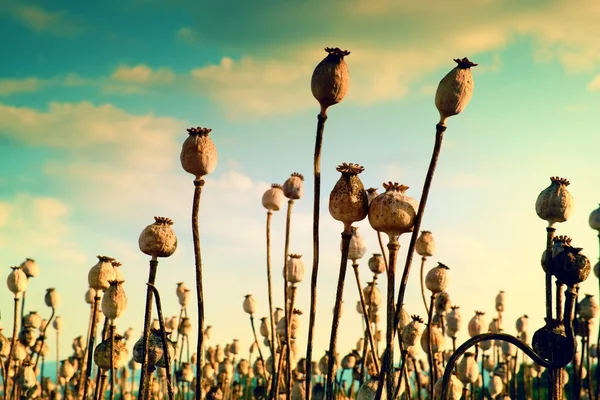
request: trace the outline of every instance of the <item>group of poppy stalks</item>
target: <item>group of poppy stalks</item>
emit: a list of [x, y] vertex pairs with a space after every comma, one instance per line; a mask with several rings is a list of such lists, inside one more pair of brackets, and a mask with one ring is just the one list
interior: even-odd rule
[[[182, 283], [177, 289], [181, 309], [179, 317], [164, 320], [159, 293], [155, 285], [159, 259], [173, 255], [178, 245], [170, 218], [159, 217], [139, 235], [139, 249], [150, 257], [143, 335], [135, 345], [130, 368], [135, 372], [135, 363], [142, 364], [137, 398], [147, 400], [166, 396], [171, 400], [178, 398], [237, 399], [241, 398], [311, 400], [355, 397], [361, 400], [404, 399], [517, 398], [521, 392], [540, 400], [542, 386], [547, 399], [562, 400], [565, 394], [565, 365], [575, 364], [574, 396], [598, 399], [600, 384], [592, 378], [590, 358], [597, 358], [598, 344], [592, 354], [590, 321], [597, 316], [598, 306], [591, 295], [577, 303], [579, 284], [588, 278], [592, 268], [588, 259], [564, 236], [555, 236], [556, 225], [570, 217], [572, 200], [566, 178], [551, 177], [551, 185], [539, 194], [535, 207], [538, 216], [547, 222], [546, 245], [542, 260], [546, 286], [546, 325], [534, 333], [529, 347], [526, 315], [517, 321], [517, 337], [503, 332], [504, 293], [495, 298], [498, 316], [488, 325], [480, 311], [469, 321], [469, 340], [456, 348], [456, 338], [461, 316], [446, 292], [449, 268], [441, 263], [424, 274], [425, 263], [436, 247], [431, 233], [420, 229], [449, 118], [463, 112], [473, 93], [472, 67], [477, 66], [466, 58], [453, 60], [458, 64], [440, 81], [434, 101], [441, 117], [435, 127], [435, 143], [419, 201], [406, 194], [408, 187], [395, 182], [383, 183], [384, 193], [365, 188], [358, 175], [365, 169], [356, 163], [341, 163], [336, 169], [342, 175], [329, 195], [329, 214], [342, 223], [340, 268], [328, 351], [318, 364], [313, 362], [313, 345], [316, 320], [319, 261], [319, 226], [321, 211], [321, 151], [329, 108], [341, 102], [348, 91], [349, 77], [345, 58], [351, 53], [337, 48], [326, 48], [327, 56], [316, 66], [311, 79], [311, 92], [320, 104], [314, 154], [313, 244], [307, 349], [301, 360], [296, 343], [301, 312], [294, 308], [298, 283], [304, 279], [304, 266], [300, 255], [290, 253], [291, 216], [294, 202], [302, 197], [304, 176], [294, 172], [283, 185], [274, 184], [261, 198], [267, 213], [266, 230], [269, 315], [261, 320], [259, 331], [271, 355], [265, 361], [255, 326], [256, 301], [248, 294], [242, 308], [249, 314], [254, 340], [249, 354], [259, 353], [251, 369], [250, 361], [240, 360], [235, 369], [239, 379], [234, 383], [233, 364], [240, 348], [236, 341], [222, 350], [206, 347], [210, 327], [205, 327], [202, 264], [198, 214], [205, 177], [217, 167], [217, 151], [207, 128], [190, 128], [179, 157], [184, 170], [193, 176], [192, 228], [196, 276], [197, 334], [196, 353], [190, 357], [188, 336], [193, 327], [188, 316], [189, 290]], [[132, 398], [134, 373], [130, 390], [114, 373], [128, 369], [125, 342], [132, 334], [116, 335], [115, 322], [127, 305], [119, 263], [110, 257], [98, 256], [98, 263], [89, 271], [87, 300], [91, 309], [87, 341], [78, 340], [74, 356], [62, 362], [56, 380], [65, 398], [104, 399], [108, 382], [110, 399], [114, 399], [118, 382], [121, 398]], [[59, 340], [59, 317], [54, 318], [58, 297], [50, 288], [45, 301], [53, 313], [42, 328], [35, 317], [21, 318], [22, 332], [17, 334], [20, 293], [24, 302], [33, 259], [13, 269], [6, 283], [15, 296], [13, 333], [10, 341], [0, 334], [4, 399], [61, 398], [60, 390], [44, 377], [43, 368], [47, 348], [46, 329], [52, 320]], [[360, 299], [357, 308], [363, 319], [364, 335], [353, 351], [341, 360], [342, 376], [338, 377], [339, 360], [337, 342], [348, 260], [352, 264]], [[283, 271], [285, 308], [274, 310], [271, 256], [271, 224], [273, 212], [283, 209], [287, 198]], [[427, 323], [416, 315], [411, 317], [402, 306], [415, 251], [421, 258], [421, 287]], [[358, 266], [367, 249], [354, 224], [366, 218], [376, 233], [381, 250], [367, 263], [375, 278], [362, 288]], [[522, 392], [517, 388], [518, 349], [538, 366], [520, 364], [529, 375]], [[399, 284], [396, 277], [401, 234], [411, 234]], [[386, 304], [385, 337], [378, 331], [379, 306]], [[417, 364], [414, 354], [418, 342], [427, 354], [427, 366]], [[600, 207], [590, 215], [589, 225], [600, 232]], [[101, 343], [95, 345], [101, 309], [105, 317]], [[383, 297], [377, 285], [377, 276], [385, 271], [387, 286]], [[343, 380], [343, 371], [352, 370], [352, 384], [349, 390]], [[577, 335], [583, 340], [580, 358], [576, 360]], [[395, 341], [401, 353], [399, 367], [395, 367]], [[35, 370], [41, 357], [42, 371], [39, 384]], [[452, 351], [445, 350], [445, 336], [452, 338]], [[98, 368], [95, 384], [90, 378], [94, 362]], [[546, 368], [547, 384], [540, 383], [542, 369]], [[183, 343], [187, 343], [187, 358], [183, 362]], [[29, 343], [28, 350], [19, 350], [20, 343]], [[487, 388], [483, 370], [490, 372]], [[153, 307], [159, 317], [152, 323]], [[538, 384], [535, 391], [531, 383], [536, 376]], [[382, 340], [384, 350], [380, 358], [379, 347]], [[169, 336], [177, 330], [175, 343]], [[431, 292], [428, 302], [425, 287]], [[600, 274], [598, 263], [593, 272]]]

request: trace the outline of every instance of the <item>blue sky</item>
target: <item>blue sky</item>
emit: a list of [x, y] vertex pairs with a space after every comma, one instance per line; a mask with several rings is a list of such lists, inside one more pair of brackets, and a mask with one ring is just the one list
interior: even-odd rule
[[[515, 1], [483, 0], [412, 2], [387, 0], [220, 2], [137, 0], [128, 2], [4, 1], [0, 7], [2, 60], [0, 68], [0, 260], [6, 271], [28, 257], [38, 260], [42, 273], [30, 283], [29, 307], [42, 312], [45, 287], [56, 287], [64, 299], [59, 311], [71, 332], [63, 337], [66, 350], [71, 337], [86, 333], [87, 306], [83, 303], [87, 273], [98, 253], [122, 260], [130, 308], [118, 322], [119, 330], [132, 326], [140, 332], [148, 259], [139, 252], [136, 239], [155, 214], [172, 218], [180, 243], [175, 255], [160, 262], [158, 280], [167, 316], [178, 313], [174, 282], [185, 280], [191, 288], [194, 279], [190, 221], [193, 180], [179, 165], [179, 152], [189, 126], [208, 126], [219, 151], [219, 166], [207, 179], [200, 212], [208, 318], [221, 345], [236, 338], [249, 347], [252, 332], [241, 306], [244, 294], [253, 293], [259, 301], [261, 317], [267, 310], [264, 227], [265, 213], [259, 199], [270, 183], [283, 181], [295, 170], [307, 176], [305, 196], [294, 208], [291, 251], [305, 255], [308, 276], [298, 291], [298, 308], [308, 311], [311, 250], [312, 158], [318, 105], [310, 93], [309, 78], [327, 46], [349, 48], [350, 91], [342, 103], [330, 109], [323, 149], [322, 247], [316, 339], [317, 355], [326, 348], [337, 275], [340, 225], [327, 214], [327, 197], [338, 176], [334, 166], [345, 161], [366, 166], [361, 178], [368, 188], [390, 180], [410, 185], [409, 194], [418, 199], [431, 152], [437, 113], [432, 101], [438, 81], [454, 66], [453, 58], [467, 56], [476, 62], [474, 96], [464, 112], [450, 120], [423, 227], [433, 232], [439, 247], [430, 265], [440, 261], [451, 267], [453, 303], [461, 306], [465, 323], [477, 308], [492, 313], [494, 296], [500, 289], [507, 292], [506, 330], [512, 333], [517, 316], [530, 315], [532, 331], [541, 325], [544, 307], [543, 276], [538, 262], [545, 243], [545, 223], [534, 214], [535, 199], [554, 174], [570, 179], [576, 208], [570, 220], [558, 227], [558, 233], [570, 235], [594, 262], [598, 255], [598, 240], [586, 221], [600, 199], [597, 150], [600, 146], [595, 110], [600, 106], [600, 44], [590, 39], [600, 36], [600, 7], [593, 1]], [[349, 273], [339, 349], [347, 352], [360, 336], [361, 324], [354, 309], [358, 293]], [[273, 253], [276, 305], [281, 305], [284, 215], [280, 212], [273, 217]], [[406, 295], [409, 313], [424, 315], [414, 272]], [[0, 292], [1, 326], [10, 327], [11, 294], [6, 290]], [[378, 252], [374, 233], [365, 221], [358, 224], [369, 243], [369, 252]], [[583, 286], [582, 293], [597, 293], [598, 282], [593, 276]], [[369, 281], [366, 265], [362, 271], [363, 282]], [[406, 235], [401, 252], [409, 245]]]

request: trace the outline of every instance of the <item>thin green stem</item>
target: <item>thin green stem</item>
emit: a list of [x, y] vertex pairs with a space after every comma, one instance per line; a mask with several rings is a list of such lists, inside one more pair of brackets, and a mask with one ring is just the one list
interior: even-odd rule
[[[147, 289], [145, 311], [143, 336], [142, 357], [143, 362], [141, 368], [140, 381], [138, 391], [138, 399], [148, 399], [148, 391], [150, 387], [149, 380], [150, 380], [149, 363], [148, 359], [149, 355], [147, 350], [149, 345], [149, 341], [152, 313], [152, 308], [153, 292], [149, 285]], [[156, 257], [152, 257], [149, 263], [149, 274], [148, 283], [154, 285], [157, 273], [158, 261]], [[91, 356], [89, 361], [91, 365]]]

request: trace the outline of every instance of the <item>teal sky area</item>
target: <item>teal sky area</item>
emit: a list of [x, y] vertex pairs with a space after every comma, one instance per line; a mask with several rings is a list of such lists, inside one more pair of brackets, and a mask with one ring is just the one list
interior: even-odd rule
[[[141, 0], [101, 2], [8, 0], [0, 6], [0, 265], [6, 275], [28, 256], [39, 262], [41, 274], [30, 281], [26, 308], [50, 316], [42, 300], [46, 287], [55, 287], [63, 299], [58, 311], [66, 323], [61, 346], [67, 353], [72, 337], [86, 334], [89, 306], [83, 302], [88, 272], [100, 254], [121, 260], [129, 306], [116, 325], [121, 332], [132, 326], [140, 336], [149, 259], [138, 250], [139, 232], [157, 216], [172, 217], [180, 245], [172, 257], [160, 260], [157, 284], [168, 316], [180, 313], [174, 288], [179, 280], [194, 288], [194, 263], [190, 221], [194, 178], [182, 170], [178, 156], [189, 126], [209, 127], [219, 153], [219, 167], [208, 177], [201, 200], [200, 225], [205, 279], [206, 321], [214, 328], [210, 346], [240, 339], [244, 350], [253, 338], [241, 301], [250, 292], [257, 298], [260, 317], [268, 315], [265, 228], [266, 213], [260, 202], [270, 183], [283, 183], [293, 171], [305, 175], [305, 196], [293, 206], [291, 251], [303, 255], [307, 275], [298, 290], [297, 307], [303, 311], [299, 347], [304, 353], [309, 309], [313, 180], [312, 167], [318, 104], [309, 90], [312, 71], [325, 56], [324, 47], [340, 47], [352, 51], [347, 58], [351, 84], [345, 100], [331, 108], [325, 129], [322, 160], [321, 243], [315, 359], [328, 347], [339, 262], [340, 224], [327, 213], [328, 196], [339, 176], [334, 167], [343, 162], [360, 163], [366, 170], [360, 176], [366, 187], [379, 187], [386, 180], [409, 185], [408, 195], [419, 198], [432, 149], [438, 114], [433, 102], [438, 81], [455, 66], [452, 58], [467, 57], [480, 65], [472, 69], [475, 91], [464, 112], [450, 119], [422, 227], [433, 232], [438, 248], [425, 269], [442, 262], [451, 268], [450, 298], [462, 309], [463, 327], [458, 341], [466, 339], [466, 324], [478, 309], [494, 317], [494, 297], [501, 289], [507, 293], [505, 332], [514, 333], [514, 320], [529, 314], [531, 334], [544, 323], [544, 279], [539, 260], [545, 245], [545, 222], [535, 215], [535, 199], [555, 175], [568, 178], [576, 206], [569, 221], [557, 227], [596, 264], [598, 257], [598, 233], [588, 227], [588, 216], [600, 203], [597, 112], [600, 107], [600, 44], [592, 38], [600, 37], [600, 6], [594, 1], [522, 1], [480, 0], [415, 2], [400, 0], [279, 0], [241, 1]], [[359, 296], [350, 270], [346, 280], [339, 346], [340, 354], [350, 351], [363, 333], [355, 305]], [[282, 278], [285, 211], [274, 214], [272, 251], [275, 306], [283, 305]], [[406, 307], [410, 313], [425, 316], [415, 261], [407, 290]], [[12, 325], [12, 293], [0, 289], [0, 309], [5, 333]], [[364, 221], [357, 224], [372, 253], [380, 252], [374, 230]], [[592, 274], [579, 293], [598, 294], [598, 279]], [[364, 259], [360, 268], [363, 284], [372, 279]], [[399, 275], [410, 238], [403, 234]], [[193, 304], [189, 314], [196, 320]]]

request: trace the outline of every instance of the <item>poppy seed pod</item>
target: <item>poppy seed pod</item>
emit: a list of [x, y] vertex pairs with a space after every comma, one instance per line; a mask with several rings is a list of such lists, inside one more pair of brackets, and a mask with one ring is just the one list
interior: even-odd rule
[[381, 304], [382, 300], [381, 292], [377, 286], [373, 282], [369, 282], [365, 288], [363, 289], [363, 293], [365, 300], [366, 305], [370, 307], [375, 307]]
[[7, 278], [7, 285], [9, 290], [16, 296], [20, 293], [24, 292], [27, 288], [28, 284], [28, 279], [26, 275], [20, 267], [11, 267], [11, 272]]
[[186, 317], [183, 317], [180, 323], [178, 332], [182, 335], [188, 337], [192, 333], [193, 327], [190, 319]]
[[215, 170], [218, 160], [218, 155], [216, 147], [209, 136], [211, 129], [198, 127], [186, 129], [189, 135], [183, 143], [180, 158], [181, 164], [184, 170], [200, 179], [204, 176], [209, 174]]
[[284, 275], [284, 279], [288, 282], [294, 285], [301, 282], [304, 278], [305, 272], [304, 264], [302, 260], [301, 255], [297, 254], [290, 254], [285, 266]]
[[435, 297], [434, 304], [435, 312], [436, 314], [443, 315], [450, 311], [451, 307], [451, 303], [450, 296], [448, 292], [442, 291]]
[[503, 326], [501, 321], [497, 318], [493, 318], [491, 322], [489, 323], [488, 327], [488, 331], [491, 333], [499, 333], [503, 332]]
[[[351, 260], [354, 264], [365, 255], [367, 247], [364, 239], [358, 231], [358, 227], [351, 227], [352, 231], [352, 235], [350, 241], [348, 253], [348, 259]], [[342, 242], [339, 249], [343, 251], [342, 247], [343, 241]]]
[[147, 226], [140, 235], [138, 241], [140, 250], [145, 254], [155, 257], [169, 257], [176, 251], [178, 240], [172, 228], [173, 222], [171, 219], [163, 217], [154, 217], [155, 221], [153, 224]]
[[127, 306], [127, 297], [123, 288], [123, 281], [109, 280], [110, 287], [106, 290], [102, 299], [101, 308], [103, 314], [110, 320], [116, 320], [123, 312]]
[[475, 315], [471, 319], [468, 324], [468, 332], [471, 338], [472, 337], [479, 335], [485, 332], [483, 328], [487, 325], [484, 317], [485, 313], [480, 311], [475, 311]]
[[600, 279], [600, 261], [595, 264], [593, 269], [595, 277]]
[[[556, 257], [563, 249], [563, 245], [571, 245], [572, 240], [570, 237], [563, 235], [558, 235], [553, 238], [552, 249], [551, 248], [552, 257]], [[547, 250], [544, 250], [542, 254], [541, 263], [544, 272], [546, 272], [546, 264]]]
[[[357, 393], [356, 398], [358, 400], [375, 400], [378, 384], [378, 379], [370, 379], [363, 383]], [[385, 389], [381, 396], [381, 400], [385, 400], [387, 398]]]
[[191, 297], [191, 290], [187, 288], [185, 288], [184, 292], [179, 296], [178, 297], [178, 301], [180, 305], [180, 306], [185, 307], [188, 305], [189, 305]]
[[441, 398], [442, 391], [443, 377], [440, 377], [436, 382], [434, 388], [434, 400], [459, 400], [462, 398], [463, 384], [460, 380], [455, 373], [452, 373], [447, 390], [447, 395], [446, 399]]
[[398, 323], [398, 329], [400, 333], [404, 328], [407, 325], [412, 321], [411, 317], [405, 309], [403, 305], [400, 311], [400, 317]]
[[516, 329], [518, 333], [521, 333], [527, 331], [528, 325], [528, 316], [526, 315], [522, 315], [524, 316], [519, 317], [516, 322]]
[[448, 282], [448, 273], [449, 267], [439, 262], [438, 265], [430, 270], [427, 274], [425, 278], [425, 283], [428, 290], [435, 294], [446, 290]]
[[373, 199], [374, 199], [378, 196], [377, 189], [378, 188], [370, 188], [365, 191], [367, 192], [368, 204], [370, 205]]
[[465, 384], [475, 383], [479, 376], [479, 369], [478, 364], [474, 357], [474, 353], [466, 352], [462, 358], [457, 367], [457, 371], [459, 379]]
[[20, 265], [21, 268], [27, 277], [28, 278], [37, 277], [39, 273], [39, 267], [35, 261], [36, 260], [34, 260], [30, 258], [26, 258], [26, 260], [22, 263]]
[[31, 311], [30, 313], [24, 316], [23, 321], [23, 325], [25, 326], [29, 326], [35, 329], [37, 329], [41, 326], [42, 320], [41, 316], [35, 311]]
[[452, 306], [450, 312], [446, 316], [446, 323], [447, 333], [449, 337], [455, 337], [456, 333], [460, 330], [461, 316], [459, 309], [459, 306]]
[[561, 252], [551, 260], [551, 272], [559, 281], [569, 286], [573, 286], [586, 280], [591, 272], [591, 265], [589, 259], [584, 255], [580, 253], [582, 249], [564, 245], [562, 253]]
[[256, 301], [254, 297], [250, 294], [249, 294], [247, 295], [246, 295], [244, 300], [243, 303], [243, 309], [247, 314], [252, 315], [256, 312]]
[[328, 54], [317, 66], [312, 74], [311, 83], [311, 90], [314, 97], [319, 103], [321, 107], [321, 114], [326, 115], [327, 109], [331, 106], [341, 102], [346, 94], [349, 86], [349, 75], [347, 66], [344, 57], [350, 55], [349, 51], [338, 48], [324, 48]]
[[382, 273], [386, 270], [385, 261], [382, 255], [383, 254], [373, 254], [371, 258], [370, 258], [368, 262], [368, 266], [372, 273], [376, 275], [378, 275]]
[[60, 302], [60, 296], [55, 290], [55, 288], [48, 288], [47, 290], [46, 288], [46, 293], [44, 299], [46, 306], [47, 306], [51, 308], [56, 308]]
[[[94, 353], [94, 361], [97, 366], [103, 369], [110, 369], [111, 365], [111, 339], [109, 337], [96, 346]], [[112, 359], [114, 368], [121, 368], [127, 364], [128, 352], [125, 344], [121, 335], [115, 334], [114, 337], [114, 345], [112, 355]]]
[[240, 353], [240, 346], [239, 341], [238, 339], [234, 339], [230, 346], [229, 350], [231, 354], [236, 355]]
[[363, 314], [362, 305], [360, 301], [357, 301], [356, 305], [356, 309], [357, 313], [361, 315]]
[[557, 222], [565, 222], [569, 217], [571, 213], [573, 204], [573, 198], [567, 189], [567, 187], [570, 183], [567, 179], [556, 177], [550, 177], [551, 184], [538, 195], [535, 206], [537, 215], [542, 219], [548, 222], [548, 226], [550, 227], [554, 226]]
[[296, 200], [300, 199], [303, 195], [303, 184], [304, 178], [302, 174], [295, 172], [284, 182], [282, 189], [285, 197], [291, 200]]
[[85, 302], [90, 305], [93, 304], [95, 296], [96, 296], [96, 289], [89, 287], [85, 294]]
[[263, 207], [269, 211], [279, 211], [283, 206], [285, 197], [283, 192], [282, 185], [274, 183], [262, 196], [262, 203]]
[[413, 314], [412, 321], [407, 325], [406, 325], [402, 331], [402, 339], [404, 348], [415, 346], [421, 335], [423, 330], [423, 320], [419, 317]]
[[296, 339], [297, 337], [297, 333], [301, 326], [300, 317], [303, 313], [299, 310], [295, 309], [292, 313], [289, 324], [290, 336], [291, 339]]
[[279, 322], [283, 317], [284, 319], [285, 314], [282, 308], [276, 306], [273, 317], [275, 323]]
[[122, 265], [120, 262], [115, 260], [111, 263], [115, 271], [115, 279], [113, 280], [120, 281], [125, 281], [124, 275], [122, 273], [120, 268]]
[[187, 288], [184, 282], [178, 282], [177, 284], [176, 293], [177, 297], [181, 296], [185, 291]]
[[37, 382], [36, 374], [32, 365], [32, 364], [26, 361], [22, 365], [19, 372], [17, 380], [17, 384], [23, 389], [27, 390], [32, 388], [36, 386]]
[[269, 318], [264, 317], [260, 319], [261, 321], [260, 328], [259, 326], [259, 331], [261, 335], [264, 338], [269, 338], [270, 336], [270, 327], [266, 320]]
[[589, 225], [591, 228], [600, 232], [600, 204], [599, 207], [593, 211], [592, 212], [589, 217]]
[[420, 236], [417, 239], [415, 247], [417, 254], [423, 257], [430, 257], [434, 255], [435, 249], [435, 241], [430, 231], [422, 231]]
[[504, 384], [502, 379], [501, 377], [497, 375], [493, 375], [490, 379], [488, 386], [488, 389], [490, 394], [492, 398], [497, 398], [497, 396], [501, 394], [504, 388]]
[[462, 59], [453, 59], [458, 65], [447, 74], [440, 82], [437, 89], [435, 97], [435, 103], [440, 115], [440, 125], [445, 126], [446, 119], [460, 113], [466, 107], [472, 96], [474, 84], [470, 68], [478, 65], [468, 60], [466, 57]]
[[[426, 327], [423, 331], [420, 340], [421, 347], [425, 353], [428, 353], [429, 343], [431, 343], [431, 354], [442, 353], [445, 349], [445, 340], [444, 336], [442, 332], [437, 325], [433, 324]], [[429, 340], [430, 336], [429, 332], [431, 331], [431, 341]]]
[[495, 299], [495, 307], [496, 311], [501, 312], [503, 312], [505, 308], [505, 292], [503, 291], [499, 291], [499, 292]]
[[390, 238], [399, 236], [403, 233], [412, 231], [418, 208], [418, 203], [415, 199], [404, 194], [409, 187], [396, 183], [389, 182], [383, 184], [386, 191], [373, 200], [370, 206], [368, 215], [370, 224], [376, 231], [386, 233]]
[[60, 331], [62, 328], [63, 323], [62, 318], [63, 317], [57, 316], [57, 317], [56, 316], [52, 322], [52, 325], [53, 327], [56, 331]]
[[112, 265], [113, 258], [105, 256], [97, 256], [98, 262], [90, 270], [88, 274], [88, 282], [89, 286], [97, 291], [104, 290], [108, 289], [110, 285], [108, 282], [115, 279], [115, 271]]
[[329, 211], [331, 216], [344, 224], [345, 231], [348, 232], [352, 223], [360, 221], [367, 217], [369, 207], [367, 194], [363, 184], [358, 175], [364, 171], [363, 167], [357, 164], [349, 163], [343, 163], [335, 169], [342, 174], [330, 194], [329, 201]]
[[586, 294], [584, 299], [579, 302], [579, 313], [580, 317], [586, 321], [589, 321], [593, 319], [598, 315], [598, 311], [599, 307], [594, 295], [590, 294]]

